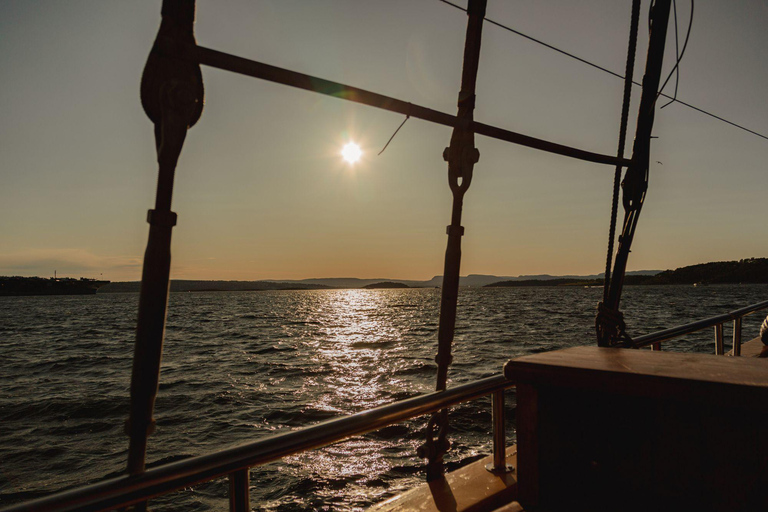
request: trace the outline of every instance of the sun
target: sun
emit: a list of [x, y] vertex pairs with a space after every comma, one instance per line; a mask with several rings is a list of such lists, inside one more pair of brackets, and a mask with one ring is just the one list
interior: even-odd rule
[[349, 142], [341, 149], [341, 154], [344, 160], [350, 164], [353, 164], [359, 161], [362, 155], [362, 151], [359, 145], [353, 142]]

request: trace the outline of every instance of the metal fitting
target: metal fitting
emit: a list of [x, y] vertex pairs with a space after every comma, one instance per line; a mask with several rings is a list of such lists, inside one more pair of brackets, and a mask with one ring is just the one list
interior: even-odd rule
[[152, 225], [171, 227], [175, 226], [177, 222], [177, 213], [170, 211], [159, 210], [149, 209], [147, 215], [147, 222]]
[[464, 152], [463, 150], [462, 158], [464, 165], [468, 166], [476, 164], [479, 160], [480, 156], [479, 150], [474, 147], [465, 147]]

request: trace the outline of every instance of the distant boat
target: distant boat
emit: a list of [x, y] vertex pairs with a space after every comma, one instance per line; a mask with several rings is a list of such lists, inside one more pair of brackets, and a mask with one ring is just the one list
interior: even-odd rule
[[69, 278], [59, 278], [21, 277], [15, 276], [13, 277], [0, 277], [0, 296], [24, 296], [47, 295], [90, 295], [95, 294], [99, 288], [109, 283], [109, 281], [102, 281], [93, 279], [81, 278], [77, 279]]

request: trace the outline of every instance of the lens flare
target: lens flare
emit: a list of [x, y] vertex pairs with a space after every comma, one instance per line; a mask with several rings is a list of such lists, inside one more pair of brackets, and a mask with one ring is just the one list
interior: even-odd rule
[[341, 153], [344, 160], [350, 164], [353, 164], [359, 161], [362, 155], [362, 151], [359, 145], [353, 142], [349, 142], [342, 148]]

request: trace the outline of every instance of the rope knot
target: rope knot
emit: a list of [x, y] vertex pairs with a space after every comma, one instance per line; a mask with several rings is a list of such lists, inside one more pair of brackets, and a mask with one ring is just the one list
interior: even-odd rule
[[603, 302], [599, 302], [597, 306], [597, 315], [595, 321], [596, 328], [598, 332], [598, 338], [605, 341], [607, 346], [613, 345], [620, 341], [632, 341], [627, 333], [623, 313], [617, 309], [613, 309], [606, 306]]

